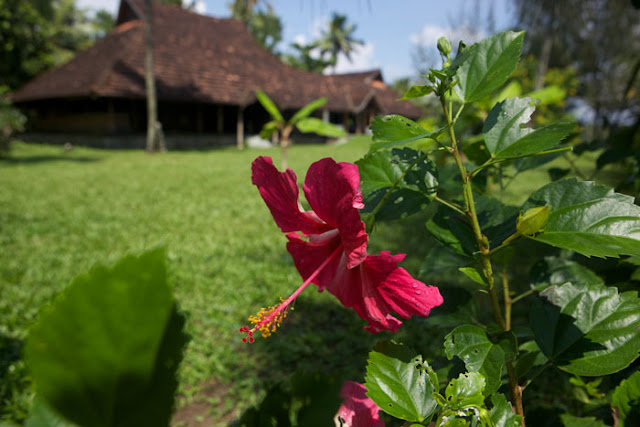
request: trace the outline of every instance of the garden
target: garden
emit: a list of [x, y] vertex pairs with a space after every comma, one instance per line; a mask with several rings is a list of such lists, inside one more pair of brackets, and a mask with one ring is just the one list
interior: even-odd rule
[[[10, 425], [73, 425], [422, 426], [635, 426], [640, 422], [640, 297], [639, 121], [627, 126], [623, 120], [599, 134], [566, 110], [566, 101], [577, 85], [572, 69], [549, 70], [544, 88], [534, 88], [529, 72], [535, 62], [521, 56], [526, 33], [506, 30], [454, 49], [444, 36], [436, 43], [440, 63], [403, 90], [402, 99], [420, 103], [432, 113], [417, 122], [396, 114], [375, 116], [368, 135], [351, 136], [341, 143], [289, 144], [292, 127], [322, 134], [336, 131], [310, 115], [326, 101], [316, 100], [286, 121], [267, 95], [258, 91], [259, 101], [273, 119], [262, 129], [265, 138], [278, 129], [284, 137], [279, 147], [150, 153], [13, 141], [0, 163], [0, 420]], [[625, 94], [633, 94], [633, 79]]]

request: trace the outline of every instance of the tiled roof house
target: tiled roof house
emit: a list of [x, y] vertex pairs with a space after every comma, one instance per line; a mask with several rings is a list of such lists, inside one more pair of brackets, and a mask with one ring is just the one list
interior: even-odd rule
[[[422, 112], [408, 101], [395, 102], [399, 95], [384, 84], [380, 71], [325, 76], [316, 73], [294, 69], [281, 62], [279, 58], [261, 47], [239, 21], [202, 16], [170, 5], [153, 4], [154, 63], [160, 119], [169, 140], [172, 134], [186, 133], [219, 136], [217, 144], [227, 136], [227, 142], [243, 138], [246, 133], [257, 133], [268, 118], [256, 99], [255, 91], [262, 88], [285, 114], [293, 112], [309, 102], [322, 96], [329, 100], [321, 113], [325, 119], [347, 126], [353, 132], [362, 132], [376, 114], [398, 113], [410, 117], [418, 117]], [[115, 28], [112, 32], [69, 62], [38, 77], [14, 93], [13, 102], [31, 112], [33, 128], [37, 131], [110, 135], [143, 134], [146, 128], [146, 106], [145, 101], [143, 0], [121, 0]]]

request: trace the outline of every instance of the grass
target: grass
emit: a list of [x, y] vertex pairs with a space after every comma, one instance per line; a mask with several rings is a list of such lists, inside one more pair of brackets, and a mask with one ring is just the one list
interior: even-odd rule
[[[30, 402], [30, 387], [27, 370], [21, 360], [22, 343], [42, 306], [48, 303], [73, 277], [88, 270], [95, 263], [112, 264], [127, 253], [137, 253], [162, 245], [166, 246], [170, 274], [181, 309], [186, 312], [191, 340], [182, 366], [180, 407], [199, 401], [209, 402], [212, 420], [230, 419], [262, 398], [264, 387], [297, 371], [330, 373], [341, 379], [361, 380], [366, 357], [374, 338], [363, 331], [364, 322], [329, 296], [307, 290], [298, 301], [296, 310], [278, 334], [268, 340], [258, 339], [254, 345], [242, 345], [237, 328], [246, 323], [247, 316], [289, 294], [301, 281], [285, 248], [285, 240], [250, 180], [250, 164], [257, 155], [273, 155], [275, 164], [279, 163], [278, 150], [254, 149], [239, 151], [233, 148], [202, 152], [172, 152], [151, 156], [139, 151], [111, 151], [77, 148], [67, 154], [62, 147], [17, 143], [9, 160], [0, 161], [0, 370], [0, 419], [19, 420], [26, 416]], [[313, 161], [329, 155], [339, 161], [354, 161], [366, 153], [369, 139], [361, 136], [343, 145], [292, 146], [289, 161], [302, 183], [304, 172]], [[412, 248], [425, 247], [424, 218], [416, 217], [404, 233], [383, 223], [372, 239], [371, 249], [412, 253]], [[517, 205], [549, 179], [544, 169], [523, 173], [508, 187], [502, 199]], [[410, 256], [404, 266], [417, 275], [422, 258]], [[560, 158], [550, 166], [567, 167]], [[593, 160], [585, 157], [581, 160], [583, 167]]]
[[[322, 340], [330, 340], [333, 349], [326, 344], [320, 354], [343, 350], [347, 355], [359, 348], [366, 357], [367, 342], [361, 347], [339, 342], [344, 336], [333, 333], [332, 318], [353, 325], [345, 330], [363, 336], [361, 321], [338, 306], [331, 298], [308, 291], [298, 306], [297, 314], [283, 335], [298, 329], [310, 329], [313, 322], [327, 333], [295, 335], [279, 349], [269, 342], [259, 342], [251, 346], [241, 344], [237, 328], [262, 306], [273, 304], [299, 286], [300, 278], [285, 249], [286, 238], [279, 230], [250, 179], [250, 164], [258, 155], [270, 155], [279, 164], [278, 150], [251, 149], [240, 152], [233, 148], [204, 152], [174, 152], [151, 156], [139, 151], [107, 151], [78, 148], [67, 154], [62, 147], [15, 144], [11, 159], [0, 163], [0, 322], [1, 382], [13, 384], [9, 390], [3, 390], [2, 418], [23, 418], [28, 402], [28, 385], [20, 356], [22, 342], [42, 306], [50, 301], [75, 275], [85, 272], [95, 263], [111, 264], [127, 253], [137, 253], [161, 245], [166, 245], [170, 275], [181, 307], [188, 315], [188, 330], [192, 337], [181, 371], [183, 403], [197, 396], [203, 384], [225, 383], [224, 397], [250, 405], [260, 397], [259, 384], [264, 380], [285, 376], [298, 366], [336, 371], [343, 367], [343, 355], [336, 354], [322, 366], [311, 359]], [[293, 146], [290, 151], [290, 166], [298, 172], [300, 183], [309, 164], [322, 157], [331, 156], [340, 161], [354, 161], [367, 151], [367, 138], [357, 138], [344, 145]], [[312, 322], [305, 320], [304, 313], [317, 311]]]

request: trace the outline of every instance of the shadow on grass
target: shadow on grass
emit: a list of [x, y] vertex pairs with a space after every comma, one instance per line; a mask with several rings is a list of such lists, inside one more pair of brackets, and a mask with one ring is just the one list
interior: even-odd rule
[[27, 156], [0, 158], [0, 164], [38, 164], [42, 163], [62, 161], [80, 163], [88, 163], [101, 161], [102, 159], [98, 157], [78, 156], [52, 155], [38, 155], [34, 156]]
[[20, 399], [27, 391], [32, 386], [28, 377], [26, 367], [22, 359], [23, 345], [23, 340], [10, 337], [0, 334], [0, 420], [6, 419], [20, 421], [26, 418], [28, 409], [28, 405], [25, 399]]

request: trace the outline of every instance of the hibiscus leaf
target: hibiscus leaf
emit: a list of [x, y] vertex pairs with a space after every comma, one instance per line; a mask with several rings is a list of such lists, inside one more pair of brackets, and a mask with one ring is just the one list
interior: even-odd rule
[[493, 406], [490, 412], [490, 418], [494, 427], [520, 427], [522, 424], [522, 418], [514, 413], [511, 405], [503, 394], [497, 393], [491, 396], [491, 401]]
[[427, 362], [422, 360], [421, 356], [407, 347], [388, 341], [377, 344], [369, 355], [365, 384], [368, 396], [384, 411], [390, 415], [403, 420], [409, 421], [422, 422], [433, 414], [437, 406], [436, 402], [433, 397], [434, 387], [427, 372]]
[[640, 371], [636, 371], [628, 378], [622, 381], [616, 388], [612, 397], [611, 404], [618, 419], [618, 426], [622, 427], [629, 426], [636, 426], [640, 425]]
[[633, 197], [614, 192], [612, 189], [589, 182], [582, 182], [575, 179], [556, 181], [545, 186], [533, 193], [523, 207], [523, 212], [534, 207], [547, 205], [551, 207], [549, 219], [542, 232], [529, 238], [557, 247], [574, 251], [586, 256], [609, 257], [617, 257], [623, 254], [635, 255], [640, 253], [640, 207], [635, 205]]
[[553, 285], [561, 285], [567, 282], [591, 284], [602, 284], [605, 282], [592, 271], [586, 267], [574, 261], [557, 257], [546, 257], [542, 260], [536, 262], [531, 269], [530, 274], [530, 279], [531, 287], [541, 291]]
[[483, 375], [477, 372], [469, 372], [458, 375], [459, 377], [451, 380], [445, 389], [446, 405], [442, 412], [458, 413], [465, 410], [472, 409], [474, 413], [479, 413], [479, 410], [486, 412], [484, 408], [484, 396], [483, 392], [485, 388], [485, 379]]
[[398, 101], [403, 100], [407, 100], [422, 97], [431, 93], [435, 90], [433, 86], [429, 85], [413, 85], [402, 97], [398, 99]]
[[427, 253], [424, 258], [423, 262], [420, 269], [419, 276], [426, 279], [439, 274], [457, 270], [462, 265], [466, 265], [470, 260], [458, 254], [439, 244], [435, 244], [429, 248]]
[[184, 317], [178, 312], [167, 277], [164, 250], [154, 250], [138, 256], [127, 256], [112, 267], [95, 266], [88, 274], [77, 276], [44, 312], [31, 330], [26, 342], [25, 355], [39, 396], [56, 412], [78, 425], [123, 426], [152, 425], [169, 425], [177, 383], [176, 372], [187, 339], [183, 333]]
[[473, 325], [463, 325], [457, 327], [445, 337], [445, 353], [450, 360], [455, 356], [459, 357], [464, 363], [469, 372], [480, 372], [486, 379], [485, 395], [490, 395], [497, 391], [502, 383], [501, 377], [504, 364], [508, 361], [514, 360], [517, 350], [517, 342], [515, 336], [512, 332], [505, 332], [493, 339], [488, 335], [484, 329]]
[[540, 294], [543, 298], [535, 299], [530, 314], [530, 322], [536, 342], [544, 354], [559, 368], [575, 375], [596, 376], [608, 375], [625, 368], [637, 358], [640, 345], [640, 330], [637, 326], [640, 321], [640, 300], [636, 292], [619, 293], [616, 287], [608, 287], [600, 283], [567, 283], [560, 286], [551, 286]]
[[493, 158], [509, 158], [532, 155], [552, 149], [558, 143], [567, 137], [573, 130], [575, 126], [573, 123], [554, 123], [535, 130], [524, 126], [530, 121], [531, 115], [535, 110], [534, 101], [530, 98], [516, 98], [505, 99], [495, 105], [488, 115], [483, 128], [484, 139], [486, 146]]
[[363, 194], [365, 207], [361, 212], [366, 213], [373, 213], [375, 216], [374, 220], [394, 220], [417, 212], [427, 205], [436, 191], [438, 183], [436, 165], [422, 153], [408, 148], [371, 153], [356, 162], [358, 166], [362, 183], [361, 188]]
[[508, 31], [496, 34], [477, 43], [468, 49], [468, 54], [457, 69], [456, 76], [458, 84], [453, 88], [461, 100], [465, 103], [476, 101], [490, 94], [504, 84], [515, 69], [520, 58], [524, 32], [514, 32]]
[[388, 115], [384, 116], [376, 116], [371, 125], [373, 143], [371, 144], [370, 151], [394, 148], [410, 145], [414, 148], [419, 148], [428, 151], [432, 151], [435, 147], [437, 138], [447, 127], [443, 127], [431, 132], [427, 131], [415, 122], [400, 115]]
[[[428, 231], [438, 240], [457, 254], [465, 256], [472, 256], [477, 250], [476, 239], [467, 218], [453, 211], [449, 207], [439, 206], [437, 212], [426, 224]], [[508, 237], [516, 231], [515, 225], [519, 210], [515, 207], [507, 205], [492, 197], [476, 195], [475, 199], [477, 216], [483, 233], [489, 240], [490, 247], [497, 247]]]

